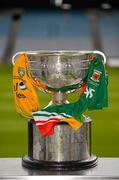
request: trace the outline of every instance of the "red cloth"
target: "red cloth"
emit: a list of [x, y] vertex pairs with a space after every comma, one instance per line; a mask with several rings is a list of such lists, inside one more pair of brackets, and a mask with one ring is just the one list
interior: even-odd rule
[[44, 136], [49, 136], [54, 134], [54, 127], [57, 126], [55, 125], [59, 123], [60, 119], [55, 118], [51, 118], [46, 121], [43, 120], [35, 121], [37, 127], [40, 133]]

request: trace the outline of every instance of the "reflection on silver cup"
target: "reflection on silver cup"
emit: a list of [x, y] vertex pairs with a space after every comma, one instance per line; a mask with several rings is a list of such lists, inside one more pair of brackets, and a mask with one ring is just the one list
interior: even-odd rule
[[64, 86], [67, 86], [71, 84], [80, 83], [82, 78], [84, 78], [89, 65], [89, 59], [85, 59], [85, 53], [84, 55], [79, 52], [74, 52], [70, 53], [66, 52], [53, 52], [45, 53], [41, 52], [41, 53], [32, 54], [28, 54], [29, 62], [29, 68], [28, 66], [29, 71], [31, 71], [33, 79], [34, 78], [35, 78], [43, 83], [48, 86], [54, 88], [60, 88]]

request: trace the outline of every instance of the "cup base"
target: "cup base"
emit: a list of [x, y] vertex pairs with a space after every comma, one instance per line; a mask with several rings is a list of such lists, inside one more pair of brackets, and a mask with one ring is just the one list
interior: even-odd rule
[[57, 172], [57, 170], [61, 171], [66, 170], [66, 171], [71, 170], [80, 170], [90, 168], [96, 166], [97, 162], [97, 157], [95, 155], [91, 155], [91, 157], [87, 159], [78, 161], [70, 161], [60, 162], [46, 161], [42, 161], [29, 158], [28, 155], [27, 155], [22, 158], [22, 165], [27, 168], [37, 169], [42, 170], [49, 170], [47, 171], [54, 170], [52, 171], [56, 170]]

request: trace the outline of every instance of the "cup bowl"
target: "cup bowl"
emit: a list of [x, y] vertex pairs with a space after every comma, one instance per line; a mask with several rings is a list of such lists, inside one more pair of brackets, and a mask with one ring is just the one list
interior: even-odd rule
[[16, 59], [17, 61], [17, 56], [24, 53], [27, 55], [28, 59], [28, 70], [34, 80], [37, 80], [41, 82], [46, 86], [49, 88], [61, 88], [67, 86], [78, 84], [81, 84], [86, 75], [91, 59], [92, 60], [99, 56], [101, 60], [105, 62], [105, 57], [103, 53], [98, 51], [30, 51], [28, 52], [21, 52], [16, 54], [13, 58], [13, 62], [14, 64]]

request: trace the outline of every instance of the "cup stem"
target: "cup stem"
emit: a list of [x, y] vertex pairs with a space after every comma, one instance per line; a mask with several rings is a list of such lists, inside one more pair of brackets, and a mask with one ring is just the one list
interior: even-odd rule
[[64, 104], [68, 103], [67, 98], [67, 94], [63, 92], [59, 91], [58, 92], [54, 92], [53, 95], [53, 101], [52, 99], [53, 104], [58, 104], [56, 105]]

